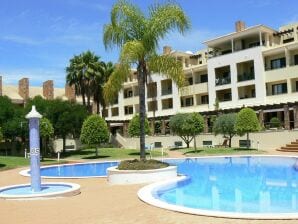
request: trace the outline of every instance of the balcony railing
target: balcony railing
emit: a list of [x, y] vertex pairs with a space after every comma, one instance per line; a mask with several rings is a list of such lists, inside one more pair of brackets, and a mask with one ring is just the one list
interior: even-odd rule
[[238, 82], [246, 81], [250, 80], [254, 80], [255, 78], [255, 74], [253, 73], [244, 73], [242, 74], [238, 74]]
[[215, 84], [216, 86], [230, 84], [231, 82], [231, 77], [228, 77], [224, 78], [216, 78], [215, 80]]

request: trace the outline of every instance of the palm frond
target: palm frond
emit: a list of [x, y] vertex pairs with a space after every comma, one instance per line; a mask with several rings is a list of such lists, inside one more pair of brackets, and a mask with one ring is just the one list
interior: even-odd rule
[[152, 72], [156, 72], [164, 75], [169, 78], [173, 80], [179, 88], [183, 87], [185, 84], [185, 77], [183, 73], [183, 68], [181, 62], [178, 61], [174, 58], [167, 55], [163, 55], [159, 56], [160, 55], [155, 55], [150, 58], [148, 62], [148, 67], [151, 73]]
[[130, 65], [128, 64], [119, 64], [109, 78], [109, 79], [104, 86], [104, 97], [106, 104], [113, 103], [114, 101], [118, 96], [118, 92], [121, 90], [122, 86], [122, 85], [125, 81], [130, 73]]
[[126, 63], [130, 64], [138, 62], [139, 60], [144, 58], [146, 54], [146, 51], [141, 41], [129, 41], [124, 44], [121, 51], [120, 60], [122, 63]]
[[140, 39], [143, 35], [144, 30], [145, 26], [145, 19], [144, 15], [138, 7], [124, 0], [119, 0], [113, 7], [111, 13], [111, 23], [104, 26], [104, 35], [103, 39], [105, 47], [108, 48], [112, 47], [114, 45], [121, 47], [126, 41]]
[[178, 4], [174, 4], [169, 2], [163, 5], [159, 4], [153, 5], [150, 9], [150, 18], [148, 22], [146, 31], [146, 35], [144, 35], [144, 40], [149, 46], [153, 46], [155, 49], [158, 45], [158, 41], [164, 38], [170, 32], [176, 29], [182, 34], [190, 28], [190, 20], [185, 14], [182, 9]]

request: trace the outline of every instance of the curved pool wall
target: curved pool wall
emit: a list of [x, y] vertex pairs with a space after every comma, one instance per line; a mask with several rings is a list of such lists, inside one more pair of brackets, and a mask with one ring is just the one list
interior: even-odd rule
[[32, 187], [31, 184], [27, 184], [13, 185], [0, 188], [0, 199], [14, 200], [39, 199], [56, 198], [63, 197], [72, 196], [76, 195], [80, 193], [80, 185], [72, 183], [56, 182], [52, 182], [48, 183], [42, 183], [41, 186], [41, 190], [37, 192], [32, 191]]
[[210, 216], [237, 218], [262, 219], [298, 219], [298, 159], [294, 157], [268, 156], [221, 156], [219, 157], [187, 158], [188, 159], [166, 159], [170, 164], [178, 166], [178, 173], [186, 175], [169, 181], [160, 182], [149, 185], [141, 189], [138, 193], [139, 198], [144, 201], [155, 206], [180, 212]]
[[[69, 179], [84, 178], [107, 177], [107, 168], [118, 165], [120, 161], [110, 161], [108, 162], [94, 162], [80, 163], [66, 164], [58, 165], [44, 166], [40, 168], [41, 177], [44, 178], [55, 178], [53, 179], [62, 178], [64, 179], [71, 178]], [[20, 174], [24, 176], [30, 176], [30, 169], [28, 169], [21, 171]]]

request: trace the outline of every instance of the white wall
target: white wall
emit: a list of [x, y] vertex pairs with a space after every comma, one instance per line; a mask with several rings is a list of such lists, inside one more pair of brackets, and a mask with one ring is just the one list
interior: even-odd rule
[[[250, 139], [252, 143], [252, 148], [257, 148], [271, 152], [275, 152], [275, 150], [289, 143], [298, 139], [298, 130], [294, 130], [290, 131], [286, 130], [281, 130], [279, 131], [269, 131], [254, 133], [250, 133]], [[173, 147], [175, 141], [182, 141], [184, 146], [186, 146], [180, 137], [176, 136], [146, 136], [146, 144], [150, 144], [156, 142], [162, 142], [163, 147], [167, 148], [169, 147]], [[221, 144], [224, 140], [221, 135], [215, 136], [212, 134], [202, 134], [196, 137], [197, 142], [197, 146], [200, 147], [203, 145], [203, 141], [212, 141], [213, 145]], [[125, 143], [124, 148], [139, 149], [139, 138], [124, 138], [126, 139]], [[232, 147], [239, 147], [239, 140], [245, 140], [246, 136], [241, 137], [235, 136], [232, 140]]]

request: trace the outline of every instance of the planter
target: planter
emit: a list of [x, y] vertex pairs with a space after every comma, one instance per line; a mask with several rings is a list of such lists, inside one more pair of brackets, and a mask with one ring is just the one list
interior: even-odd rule
[[150, 170], [121, 170], [117, 169], [117, 166], [114, 166], [107, 169], [108, 177], [108, 182], [112, 184], [134, 184], [149, 183], [158, 181], [165, 180], [177, 177], [177, 167], [175, 166], [169, 166], [165, 168]]

